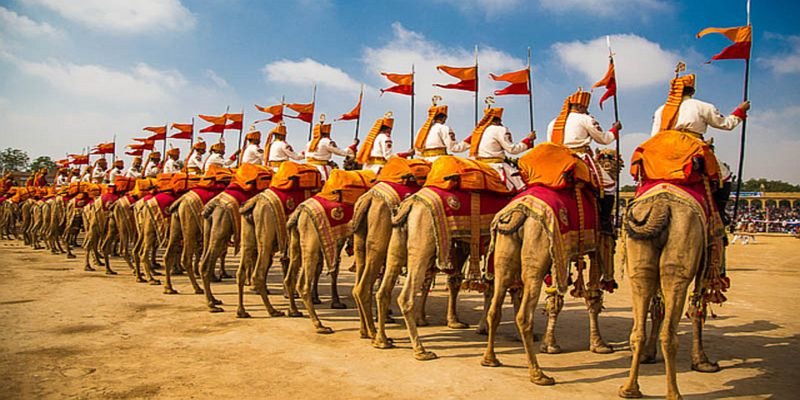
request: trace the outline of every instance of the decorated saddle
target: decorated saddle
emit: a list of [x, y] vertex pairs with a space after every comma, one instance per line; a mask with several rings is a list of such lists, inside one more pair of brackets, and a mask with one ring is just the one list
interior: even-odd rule
[[391, 211], [396, 209], [402, 201], [418, 191], [425, 184], [431, 164], [424, 160], [418, 159], [407, 159], [399, 157], [394, 157], [389, 159], [377, 176], [377, 182], [369, 191], [359, 198], [355, 205], [353, 221], [352, 220], [353, 229], [358, 229], [366, 220], [367, 212], [373, 201], [383, 201]]
[[502, 195], [512, 194], [497, 171], [484, 162], [453, 156], [440, 156], [432, 165], [424, 186], [438, 188], [444, 190], [455, 190], [493, 192]]
[[662, 131], [643, 143], [635, 150], [631, 164], [631, 174], [639, 181], [633, 201], [629, 205], [626, 217], [627, 223], [627, 235], [633, 235], [630, 224], [637, 224], [637, 218], [634, 212], [637, 206], [665, 198], [685, 205], [695, 213], [705, 227], [706, 233], [704, 246], [706, 250], [700, 272], [702, 280], [695, 287], [691, 302], [705, 310], [706, 303], [715, 303], [720, 304], [727, 300], [724, 293], [730, 286], [730, 281], [726, 274], [724, 262], [724, 226], [712, 196], [712, 191], [719, 182], [719, 167], [714, 153], [706, 143], [699, 139], [680, 131]]

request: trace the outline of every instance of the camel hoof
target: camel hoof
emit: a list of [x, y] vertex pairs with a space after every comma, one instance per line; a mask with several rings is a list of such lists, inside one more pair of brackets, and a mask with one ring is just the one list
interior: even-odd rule
[[69, 259], [75, 259], [76, 257], [76, 255], [72, 254], [67, 254], [66, 258], [67, 257]]
[[200, 294], [204, 294], [204, 290], [199, 288], [194, 290], [195, 294], [202, 295]]
[[212, 313], [217, 313], [224, 312], [224, 309], [216, 306], [210, 306], [209, 308], [209, 312]]
[[691, 369], [695, 371], [706, 373], [714, 373], [720, 371], [720, 367], [718, 363], [714, 362], [706, 361], [696, 363], [692, 363]]
[[317, 305], [323, 304], [322, 303], [320, 299], [315, 297], [316, 298], [312, 298], [312, 304]]
[[447, 323], [447, 325], [449, 329], [468, 329], [469, 325], [465, 323], [458, 321], [452, 321]]
[[330, 334], [334, 333], [333, 329], [329, 327], [321, 326], [316, 328], [316, 333], [319, 334]]
[[423, 319], [419, 319], [416, 321], [416, 325], [419, 327], [426, 327], [430, 325], [429, 321], [425, 318], [421, 318]]
[[342, 302], [338, 301], [336, 301], [331, 303], [331, 309], [347, 309], [347, 305]]
[[559, 354], [563, 351], [562, 350], [559, 345], [556, 344], [552, 345], [542, 344], [540, 348], [540, 352], [546, 354]]
[[389, 349], [394, 348], [393, 340], [389, 338], [381, 339], [376, 338], [372, 342], [373, 347], [379, 349]]
[[483, 358], [481, 361], [481, 365], [485, 367], [498, 367], [502, 366], [502, 363], [495, 357], [491, 357], [493, 358]]
[[488, 335], [488, 329], [486, 326], [480, 325], [476, 328], [475, 332], [476, 334], [483, 335]]
[[609, 354], [614, 353], [614, 351], [612, 347], [604, 343], [600, 343], [602, 344], [595, 345], [590, 347], [590, 351], [596, 354]]
[[419, 361], [427, 361], [437, 359], [438, 357], [434, 352], [426, 351], [422, 351], [424, 352], [416, 353], [414, 354], [414, 358]]
[[211, 303], [216, 306], [217, 305], [221, 305], [224, 303], [220, 300], [215, 298], [212, 298]]
[[555, 380], [553, 378], [546, 375], [542, 372], [540, 372], [534, 376], [531, 376], [530, 380], [533, 383], [540, 386], [550, 386], [555, 384]]
[[657, 361], [656, 356], [654, 355], [643, 355], [640, 362], [642, 364], [655, 364]]
[[171, 295], [178, 294], [178, 292], [172, 288], [165, 287], [165, 288], [163, 293], [167, 295]]
[[107, 269], [105, 273], [107, 275], [117, 275], [117, 272], [113, 271], [114, 270]]
[[210, 279], [210, 281], [216, 283], [221, 282], [221, 278], [215, 275], [212, 275]]
[[620, 387], [618, 391], [618, 396], [621, 398], [642, 398], [643, 396], [641, 392], [638, 388], [630, 388]]
[[149, 285], [158, 286], [156, 285], [161, 285], [161, 282], [159, 280], [153, 279], [151, 278], [148, 282]]
[[303, 317], [303, 314], [299, 311], [290, 311], [288, 314], [289, 317], [294, 318], [298, 318]]
[[147, 281], [141, 277], [137, 277], [136, 280], [137, 283], [146, 283]]
[[286, 315], [284, 312], [276, 310], [268, 310], [270, 317], [282, 317]]
[[95, 271], [95, 269], [88, 265], [86, 267], [85, 265], [84, 271], [88, 271], [90, 272]]
[[236, 317], [239, 318], [251, 318], [251, 315], [243, 309], [238, 309], [237, 312]]

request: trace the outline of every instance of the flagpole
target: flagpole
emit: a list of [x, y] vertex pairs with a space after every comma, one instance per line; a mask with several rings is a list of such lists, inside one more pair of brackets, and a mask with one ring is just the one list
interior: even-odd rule
[[112, 154], [112, 164], [115, 162], [116, 158], [116, 133], [115, 135], [114, 133], [112, 143], [113, 141], [113, 150], [114, 150]]
[[[620, 152], [620, 138], [619, 134], [615, 141], [616, 160], [615, 160], [618, 167], [616, 168], [615, 181], [616, 185], [615, 190], [615, 208], [614, 225], [617, 229], [621, 226], [620, 209], [620, 185], [619, 178], [620, 174], [619, 161], [621, 159]], [[619, 90], [615, 90], [613, 98], [614, 114], [615, 123], [619, 121], [618, 104], [617, 94]], [[610, 36], [607, 35], [607, 45], [609, 53], [609, 61], [613, 68], [614, 66], [614, 61], [612, 49], [611, 50]], [[614, 73], [614, 83], [618, 89], [618, 84], [616, 78], [616, 73]]]
[[[734, 210], [733, 218], [730, 224], [730, 231], [734, 232], [738, 217], [739, 205], [741, 191], [743, 170], [745, 146], [746, 142], [746, 135], [747, 119], [745, 118], [742, 122], [742, 126], [740, 138], [740, 150], [737, 177]], [[743, 95], [743, 101], [748, 101], [749, 94], [750, 56], [752, 53], [752, 42], [751, 45], [750, 55], [745, 60], [745, 73]], [[751, 25], [750, 16], [750, 0], [747, 0], [747, 23], [749, 27]], [[725, 210], [720, 210], [721, 214]]]
[[479, 87], [478, 52], [478, 47], [476, 44], [475, 49], [475, 90], [474, 113], [474, 122], [476, 126], [478, 122], [479, 104]]
[[314, 84], [312, 94], [312, 111], [311, 122], [309, 122], [308, 142], [309, 141], [310, 141], [312, 136], [313, 128], [314, 114], [315, 104], [316, 88], [317, 88], [316, 84]]
[[191, 125], [190, 148], [190, 152], [193, 147], [194, 139], [194, 127], [195, 119], [193, 115]]
[[[241, 145], [243, 131], [244, 123], [244, 112], [242, 107], [241, 112], [241, 116], [242, 118], [239, 131], [239, 144]], [[241, 150], [237, 159], [237, 167], [241, 165], [241, 160], [243, 153]], [[227, 118], [226, 120], [226, 125], [227, 123]]]
[[411, 87], [412, 91], [411, 96], [411, 105], [410, 128], [410, 135], [411, 139], [410, 144], [413, 149], [414, 143], [414, 99], [415, 95], [414, 90], [415, 81], [414, 83], [415, 72], [415, 68], [413, 63], [412, 66], [412, 82]]
[[534, 113], [533, 102], [533, 96], [531, 74], [531, 49], [532, 48], [528, 47], [527, 52], [527, 56], [528, 86], [529, 110], [530, 123], [530, 127], [531, 133], [535, 131]]
[[361, 88], [361, 90], [359, 100], [359, 112], [358, 116], [356, 120], [355, 133], [355, 139], [357, 140], [358, 138], [360, 122], [361, 109], [363, 105], [363, 92], [364, 86], [362, 83]]

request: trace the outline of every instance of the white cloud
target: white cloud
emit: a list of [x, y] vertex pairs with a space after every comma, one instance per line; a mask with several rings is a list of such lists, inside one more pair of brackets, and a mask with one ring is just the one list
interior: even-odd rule
[[545, 9], [554, 13], [561, 14], [579, 13], [584, 14], [588, 14], [597, 17], [621, 17], [628, 16], [632, 13], [637, 13], [644, 14], [657, 11], [665, 11], [670, 9], [666, 1], [660, 0], [539, 0], [540, 6]]
[[8, 34], [29, 37], [53, 37], [60, 36], [62, 33], [47, 23], [45, 22], [37, 22], [32, 20], [26, 16], [18, 14], [16, 12], [0, 6], [0, 30]]
[[74, 1], [52, 0], [22, 0], [27, 3], [43, 6], [56, 12], [65, 18], [97, 30], [124, 33], [138, 33], [156, 30], [184, 30], [192, 28], [196, 23], [195, 17], [187, 8], [182, 5], [180, 0], [78, 0]]
[[293, 61], [284, 59], [270, 63], [264, 66], [262, 71], [266, 80], [270, 82], [291, 84], [301, 86], [308, 87], [313, 83], [331, 88], [337, 90], [355, 92], [360, 90], [361, 84], [351, 77], [341, 69], [325, 64], [320, 63], [315, 60], [308, 58], [298, 61]]
[[790, 50], [786, 53], [778, 54], [769, 57], [757, 58], [758, 62], [761, 63], [771, 69], [778, 74], [789, 74], [800, 73], [800, 36], [796, 35], [785, 37], [779, 37], [784, 40], [790, 46]]
[[204, 76], [212, 81], [216, 85], [221, 88], [226, 89], [230, 88], [230, 86], [226, 80], [218, 75], [215, 71], [207, 68], [204, 72]]
[[171, 90], [180, 88], [186, 85], [186, 81], [180, 72], [176, 70], [158, 70], [144, 63], [137, 64], [129, 72], [111, 69], [100, 65], [81, 65], [52, 59], [44, 62], [35, 62], [21, 59], [4, 51], [2, 58], [9, 60], [15, 64], [25, 74], [39, 78], [67, 94], [106, 100], [112, 99], [116, 102], [146, 102], [156, 100], [168, 96]]
[[476, 12], [483, 13], [491, 17], [499, 14], [503, 14], [512, 11], [523, 2], [520, 0], [438, 0], [438, 1], [456, 6], [458, 8], [463, 12]]
[[[664, 49], [658, 44], [636, 35], [631, 34], [611, 35], [611, 41], [615, 59], [616, 74], [619, 86], [628, 89], [640, 88], [659, 84], [663, 85], [669, 80], [673, 73], [675, 65], [680, 58], [676, 53]], [[579, 41], [553, 44], [553, 49], [558, 57], [561, 64], [584, 75], [585, 83], [589, 86], [604, 76], [608, 66], [608, 52], [606, 38], [600, 37], [587, 42]]]

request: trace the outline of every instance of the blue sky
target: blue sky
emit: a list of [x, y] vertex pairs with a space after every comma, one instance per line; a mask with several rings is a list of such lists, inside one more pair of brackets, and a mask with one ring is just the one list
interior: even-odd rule
[[[699, 40], [693, 36], [703, 27], [745, 24], [745, 1], [579, 0], [280, 1], [96, 0], [2, 0], [0, 8], [0, 147], [19, 147], [34, 157], [43, 154], [56, 158], [116, 137], [121, 145], [140, 135], [142, 126], [189, 121], [196, 113], [220, 114], [227, 108], [245, 111], [245, 124], [264, 117], [252, 104], [273, 105], [284, 94], [289, 102], [309, 102], [313, 83], [318, 85], [317, 110], [331, 117], [349, 111], [357, 99], [360, 83], [366, 86], [362, 123], [362, 136], [375, 118], [390, 110], [396, 115], [395, 138], [398, 149], [409, 148], [409, 98], [392, 94], [379, 96], [378, 88], [390, 86], [378, 72], [407, 72], [413, 62], [417, 72], [416, 128], [420, 127], [432, 94], [441, 94], [451, 110], [450, 124], [461, 138], [471, 133], [474, 101], [469, 92], [434, 89], [431, 84], [453, 81], [433, 69], [436, 64], [470, 65], [479, 46], [481, 99], [497, 87], [486, 75], [524, 68], [527, 46], [532, 47], [537, 129], [542, 139], [546, 125], [557, 113], [565, 96], [580, 86], [587, 88], [603, 76], [607, 63], [604, 35], [610, 35], [617, 58], [620, 112], [624, 128], [621, 144], [627, 160], [634, 147], [647, 138], [653, 111], [664, 102], [671, 70], [680, 59], [698, 76], [698, 98], [711, 102], [729, 113], [742, 98], [743, 60], [703, 63], [730, 43], [715, 34]], [[800, 29], [790, 16], [800, 14], [800, 1], [755, 1], [753, 5], [754, 45], [751, 73], [752, 117], [749, 122], [745, 178], [763, 176], [800, 183], [800, 136], [795, 127], [800, 126]], [[519, 140], [529, 129], [526, 97], [506, 96], [497, 98], [497, 106], [506, 107], [506, 124]], [[729, 133], [713, 132], [721, 158], [735, 167], [738, 151], [739, 129]], [[299, 149], [304, 148], [308, 125], [288, 120], [290, 141]], [[354, 122], [335, 123], [332, 136], [343, 146], [352, 140]], [[596, 104], [601, 92], [597, 92], [590, 110], [605, 127], [613, 120], [610, 108], [600, 111]], [[231, 130], [225, 135], [230, 150], [237, 137]], [[185, 150], [189, 142], [173, 141]], [[211, 134], [204, 137], [213, 143], [218, 136]], [[258, 127], [269, 131], [269, 122]]]

